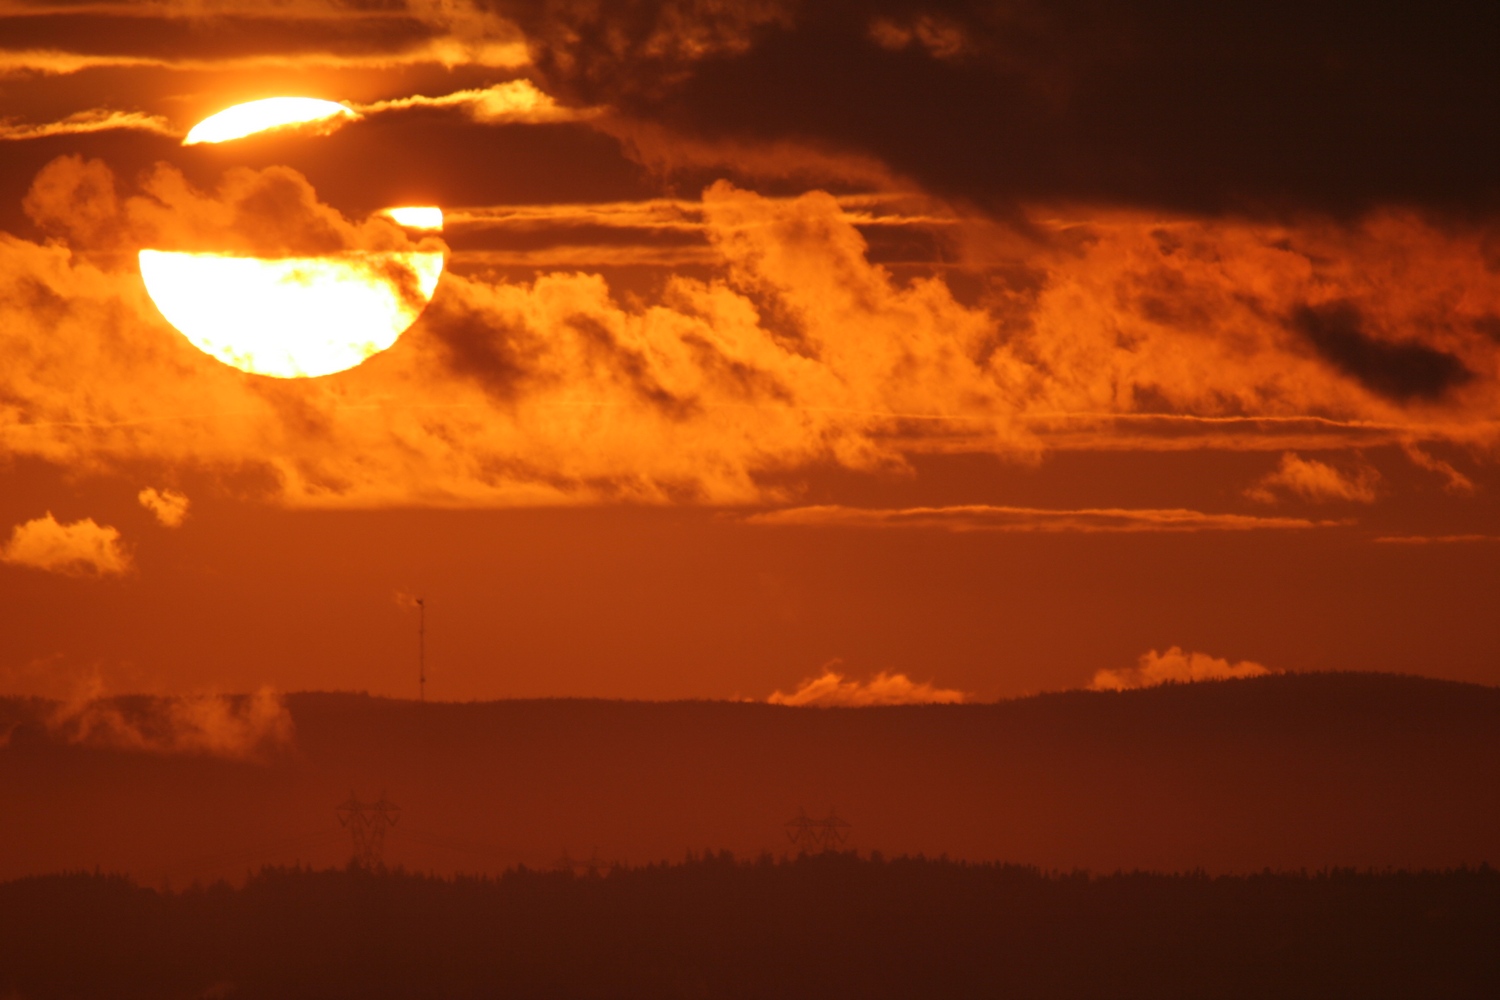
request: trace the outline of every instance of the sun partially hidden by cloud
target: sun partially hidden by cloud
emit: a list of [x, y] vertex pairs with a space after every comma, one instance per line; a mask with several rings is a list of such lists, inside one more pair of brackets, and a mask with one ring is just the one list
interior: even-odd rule
[[226, 142], [275, 129], [302, 128], [330, 131], [361, 116], [354, 110], [337, 102], [307, 97], [272, 97], [235, 105], [208, 117], [194, 126], [183, 140], [183, 145]]
[[155, 516], [159, 523], [167, 527], [179, 527], [186, 518], [190, 504], [189, 498], [183, 493], [170, 489], [158, 490], [154, 488], [144, 488], [138, 495], [138, 501]]
[[444, 215], [441, 207], [429, 206], [405, 206], [386, 209], [381, 212], [405, 228], [441, 232], [444, 227]]
[[1344, 472], [1326, 463], [1313, 459], [1304, 459], [1292, 451], [1282, 454], [1279, 466], [1245, 491], [1248, 497], [1262, 503], [1276, 503], [1286, 492], [1312, 502], [1342, 501], [1373, 504], [1378, 496], [1379, 473], [1372, 467], [1363, 465], [1349, 472]]
[[1142, 654], [1136, 667], [1117, 670], [1099, 670], [1094, 676], [1088, 688], [1098, 691], [1115, 691], [1151, 687], [1163, 684], [1248, 678], [1267, 675], [1276, 672], [1258, 663], [1249, 660], [1235, 663], [1200, 652], [1185, 652], [1180, 647], [1174, 646], [1163, 652], [1152, 650]]
[[120, 576], [131, 569], [131, 558], [121, 541], [120, 532], [112, 526], [100, 525], [90, 518], [60, 524], [49, 511], [43, 516], [16, 526], [6, 544], [0, 548], [0, 562], [72, 576]]
[[865, 682], [848, 679], [831, 669], [838, 661], [826, 665], [821, 676], [806, 679], [791, 693], [776, 691], [767, 699], [769, 703], [792, 706], [841, 707], [924, 704], [954, 704], [964, 702], [968, 696], [962, 691], [939, 688], [929, 682], [915, 683], [904, 674], [882, 672]]
[[366, 253], [336, 257], [262, 259], [221, 254], [169, 252], [147, 249], [139, 251], [141, 276], [152, 299], [164, 317], [199, 349], [242, 371], [281, 378], [316, 377], [349, 369], [391, 346], [425, 308], [437, 286], [444, 260], [442, 252]]

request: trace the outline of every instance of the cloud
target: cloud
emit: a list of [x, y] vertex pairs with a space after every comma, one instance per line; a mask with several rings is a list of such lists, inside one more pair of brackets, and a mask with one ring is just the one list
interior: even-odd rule
[[[421, 246], [383, 217], [354, 222], [324, 203], [302, 175], [286, 168], [228, 171], [212, 191], [165, 167], [125, 184], [103, 163], [68, 156], [42, 170], [25, 203], [48, 243], [0, 234], [0, 439], [7, 452], [81, 470], [232, 468], [251, 472], [257, 496], [293, 506], [449, 505], [629, 502], [788, 505], [810, 471], [902, 472], [921, 453], [977, 452], [1028, 463], [1048, 449], [1343, 448], [1393, 442], [1493, 443], [1500, 428], [1500, 383], [1483, 373], [1435, 398], [1382, 394], [1325, 360], [1290, 319], [1298, 305], [1325, 299], [1359, 302], [1365, 337], [1426, 339], [1476, 373], [1500, 371], [1500, 342], [1482, 331], [1484, 317], [1500, 315], [1500, 286], [1487, 263], [1490, 229], [1439, 228], [1411, 214], [1387, 214], [1349, 226], [1321, 220], [1291, 225], [1105, 214], [1035, 219], [1003, 240], [995, 226], [949, 212], [940, 223], [955, 264], [986, 268], [1011, 255], [981, 296], [959, 296], [941, 269], [896, 272], [872, 261], [869, 217], [942, 215], [931, 206], [852, 201], [820, 192], [771, 199], [720, 182], [691, 204], [595, 212], [629, 225], [692, 228], [702, 267], [663, 274], [655, 291], [632, 295], [582, 267], [514, 280], [481, 270], [449, 269], [427, 311], [391, 350], [337, 377], [287, 381], [252, 378], [204, 357], [162, 321], [133, 268], [138, 246], [290, 255]], [[1192, 511], [964, 509], [765, 515], [1030, 530], [1227, 530], [1311, 527], [1321, 522]], [[517, 226], [596, 211], [546, 208]], [[624, 243], [621, 264], [645, 245]]]
[[152, 488], [144, 488], [138, 495], [138, 501], [155, 516], [159, 523], [166, 527], [179, 527], [186, 518], [190, 504], [189, 499], [185, 494], [171, 489], [159, 490]]
[[866, 682], [850, 680], [830, 668], [840, 662], [836, 660], [825, 666], [821, 676], [805, 679], [793, 692], [785, 693], [778, 690], [767, 699], [769, 703], [792, 706], [836, 707], [858, 707], [882, 705], [954, 704], [964, 702], [969, 695], [958, 690], [937, 688], [931, 682], [915, 683], [904, 674], [882, 672]]
[[[0, 75], [68, 75], [96, 69], [157, 70], [190, 73], [220, 73], [231, 76], [292, 69], [355, 72], [420, 67], [514, 69], [530, 61], [526, 41], [511, 23], [476, 4], [452, 0], [419, 1], [354, 8], [346, 3], [309, 0], [274, 5], [224, 2], [205, 5], [194, 0], [168, 0], [146, 3], [37, 4], [5, 11], [7, 19], [39, 14], [49, 19], [48, 46], [0, 50]], [[107, 37], [99, 37], [98, 21], [114, 24]], [[235, 36], [233, 45], [223, 44], [228, 34]]]
[[823, 146], [869, 156], [933, 192], [1003, 209], [1035, 203], [1082, 202], [1214, 215], [1304, 211], [1354, 214], [1379, 204], [1489, 207], [1494, 191], [1492, 174], [1471, 151], [1496, 138], [1494, 108], [1500, 89], [1490, 65], [1500, 26], [1478, 22], [1460, 6], [1411, 8], [1353, 22], [1334, 7], [1278, 7], [1249, 18], [1238, 5], [1184, 5], [1167, 0], [1101, 6], [1081, 0], [979, 4], [957, 0], [897, 0], [877, 6], [855, 0], [729, 4], [659, 1], [633, 4], [506, 4], [502, 8], [525, 33], [550, 89], [611, 106], [703, 141], [727, 137], [768, 143], [812, 136]]
[[36, 124], [26, 124], [0, 120], [0, 141], [13, 141], [118, 130], [142, 131], [169, 136], [178, 134], [163, 117], [137, 112], [131, 112], [108, 109], [92, 109], [69, 115], [56, 121]]
[[60, 524], [49, 511], [44, 517], [33, 519], [15, 527], [5, 545], [0, 548], [0, 562], [72, 576], [122, 576], [131, 569], [131, 559], [116, 528], [98, 524], [90, 518]]
[[1376, 501], [1378, 494], [1379, 473], [1372, 467], [1364, 465], [1349, 473], [1342, 472], [1332, 466], [1314, 459], [1304, 459], [1290, 451], [1282, 455], [1278, 468], [1263, 477], [1245, 491], [1246, 496], [1263, 503], [1276, 503], [1279, 498], [1278, 489], [1314, 502], [1343, 501], [1370, 504]]
[[[415, 95], [347, 105], [354, 113], [299, 126], [304, 130], [327, 134], [355, 120], [415, 108], [454, 108], [464, 111], [471, 120], [483, 124], [537, 124], [587, 120], [602, 113], [602, 108], [575, 109], [563, 107], [528, 80], [518, 79], [480, 88], [468, 89], [435, 96]], [[103, 108], [96, 108], [75, 113], [54, 121], [29, 124], [0, 119], [0, 141], [19, 141], [58, 136], [114, 131], [143, 131], [175, 138], [184, 138], [189, 130], [173, 126], [163, 116]]]
[[[349, 251], [408, 251], [417, 247], [396, 222], [377, 214], [355, 224], [319, 200], [303, 176], [288, 167], [232, 168], [223, 173], [214, 191], [199, 190], [175, 167], [160, 162], [140, 180], [138, 193], [120, 197], [113, 172], [101, 161], [63, 155], [41, 170], [22, 204], [27, 214], [42, 231], [62, 237], [82, 250], [133, 253], [140, 248], [242, 254], [268, 257], [329, 255]], [[442, 246], [430, 237], [422, 248]]]
[[416, 95], [352, 105], [359, 115], [376, 115], [387, 112], [417, 108], [461, 108], [475, 121], [484, 124], [511, 123], [535, 124], [582, 120], [600, 114], [600, 109], [573, 109], [559, 106], [552, 97], [542, 92], [529, 80], [518, 79], [479, 89], [468, 89], [437, 96]]
[[292, 745], [293, 721], [281, 695], [268, 687], [248, 696], [200, 695], [178, 697], [113, 699], [100, 696], [97, 686], [56, 706], [46, 717], [45, 726], [54, 736], [73, 744], [94, 748], [163, 754], [192, 754], [240, 760], [260, 759]]
[[1471, 533], [1470, 534], [1381, 536], [1374, 539], [1375, 543], [1406, 545], [1452, 544], [1480, 543], [1500, 541], [1500, 535]]
[[1439, 474], [1446, 480], [1444, 488], [1447, 492], [1458, 495], [1473, 495], [1476, 491], [1476, 487], [1472, 480], [1457, 469], [1451, 464], [1428, 453], [1415, 443], [1410, 441], [1402, 442], [1403, 450], [1410, 461], [1419, 468]]
[[1293, 530], [1332, 526], [1342, 523], [1291, 518], [1209, 513], [1183, 509], [1047, 509], [982, 505], [888, 509], [823, 505], [776, 510], [747, 516], [745, 523], [772, 526], [831, 526], [857, 528], [880, 528], [933, 529], [957, 532], [976, 531], [1110, 533]]
[[1255, 662], [1245, 661], [1231, 664], [1225, 659], [1216, 658], [1201, 652], [1186, 653], [1179, 647], [1174, 646], [1163, 652], [1152, 651], [1142, 654], [1137, 667], [1118, 670], [1099, 670], [1094, 676], [1088, 688], [1098, 691], [1116, 691], [1149, 687], [1163, 684], [1248, 678], [1267, 675], [1275, 672]]
[[1474, 373], [1456, 356], [1420, 342], [1389, 342], [1371, 336], [1365, 329], [1365, 319], [1360, 309], [1349, 301], [1300, 306], [1293, 315], [1293, 324], [1326, 360], [1376, 393], [1398, 400], [1439, 399], [1451, 389], [1473, 379]]

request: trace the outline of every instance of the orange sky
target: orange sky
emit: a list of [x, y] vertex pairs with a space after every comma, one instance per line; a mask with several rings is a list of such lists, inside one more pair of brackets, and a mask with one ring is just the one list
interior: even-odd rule
[[[430, 3], [0, 3], [0, 636], [0, 693], [344, 689], [415, 695], [415, 620], [398, 595], [427, 599], [432, 696], [766, 697], [833, 669], [854, 684], [901, 673], [912, 690], [988, 698], [1088, 684], [1098, 671], [1147, 671], [1167, 650], [1275, 670], [1376, 669], [1499, 683], [1491, 601], [1500, 578], [1495, 447], [1500, 422], [1500, 234], [1492, 25], [1451, 9], [1343, 19], [1336, 4], [1301, 5], [1256, 19], [1156, 2], [1103, 11], [1075, 3]], [[443, 207], [448, 265], [429, 308], [394, 347], [346, 373], [290, 381], [245, 374], [196, 350], [152, 306], [135, 262], [142, 247], [290, 257], [438, 245], [371, 214], [416, 203]], [[234, 103], [272, 95], [337, 99], [361, 114], [328, 134], [275, 133], [207, 147], [180, 144], [195, 122]]]

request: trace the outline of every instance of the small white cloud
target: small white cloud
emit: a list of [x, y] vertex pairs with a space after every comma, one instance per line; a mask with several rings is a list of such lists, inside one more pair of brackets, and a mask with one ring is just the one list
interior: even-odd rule
[[188, 497], [182, 493], [171, 489], [159, 490], [152, 488], [145, 488], [138, 495], [138, 499], [142, 506], [149, 510], [164, 527], [179, 527], [186, 518], [190, 503]]
[[1097, 671], [1088, 687], [1092, 690], [1123, 690], [1150, 687], [1168, 683], [1184, 683], [1202, 681], [1236, 679], [1262, 676], [1277, 672], [1253, 661], [1242, 661], [1234, 664], [1201, 652], [1185, 652], [1175, 645], [1164, 652], [1153, 650], [1141, 655], [1135, 668]]
[[945, 703], [961, 703], [967, 699], [966, 693], [956, 690], [938, 688], [929, 682], [915, 683], [903, 674], [882, 672], [864, 683], [847, 679], [830, 668], [840, 662], [836, 660], [824, 666], [822, 675], [806, 679], [791, 693], [776, 691], [768, 699], [768, 703], [795, 706], [844, 706], [848, 707]]
[[58, 522], [49, 511], [45, 516], [15, 526], [6, 545], [0, 548], [0, 562], [74, 576], [119, 576], [131, 569], [131, 558], [122, 544], [119, 531], [112, 526], [100, 525], [89, 518], [64, 524]]

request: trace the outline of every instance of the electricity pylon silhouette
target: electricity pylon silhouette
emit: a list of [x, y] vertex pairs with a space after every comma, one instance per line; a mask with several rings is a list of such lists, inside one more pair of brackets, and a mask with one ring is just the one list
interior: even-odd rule
[[804, 808], [799, 808], [798, 815], [785, 824], [787, 835], [800, 854], [828, 852], [844, 845], [848, 840], [852, 824], [837, 816], [836, 811], [831, 807], [828, 816], [822, 819], [814, 819], [808, 816]]
[[378, 801], [371, 803], [362, 802], [351, 790], [350, 799], [334, 808], [341, 826], [350, 829], [352, 841], [351, 864], [373, 870], [383, 868], [383, 848], [386, 831], [399, 821], [400, 808], [388, 800], [384, 792]]
[[604, 861], [599, 855], [597, 846], [591, 853], [587, 860], [580, 860], [572, 858], [565, 847], [562, 856], [553, 863], [553, 870], [559, 872], [567, 872], [586, 875], [592, 877], [597, 876], [614, 867], [615, 863]]

